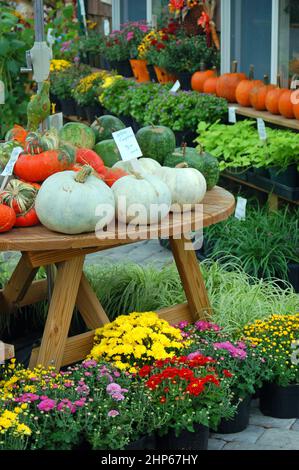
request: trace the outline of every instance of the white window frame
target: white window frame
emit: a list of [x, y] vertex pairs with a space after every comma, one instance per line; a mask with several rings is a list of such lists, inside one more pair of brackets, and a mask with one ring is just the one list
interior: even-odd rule
[[[231, 63], [232, 59], [231, 54], [231, 0], [221, 0], [221, 74], [231, 72]], [[272, 12], [271, 55], [271, 82], [275, 84], [278, 72], [278, 56], [279, 52], [278, 48], [279, 34], [279, 14], [280, 0], [272, 0]]]
[[[119, 30], [120, 26], [120, 1], [123, 1], [121, 0], [112, 0], [112, 26], [113, 30]], [[152, 20], [152, 0], [146, 0], [146, 19], [147, 23], [151, 24]]]

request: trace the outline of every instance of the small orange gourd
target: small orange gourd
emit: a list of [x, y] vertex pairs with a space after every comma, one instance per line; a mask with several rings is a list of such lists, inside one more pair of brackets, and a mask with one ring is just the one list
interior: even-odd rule
[[0, 204], [0, 233], [6, 232], [12, 229], [16, 221], [16, 214], [14, 210], [10, 207], [6, 205], [2, 204]]
[[277, 88], [274, 89], [269, 91], [266, 97], [265, 103], [267, 111], [275, 115], [279, 115], [279, 100], [281, 96], [286, 89], [281, 88], [281, 79], [279, 74], [277, 77]]
[[204, 92], [204, 85], [207, 80], [215, 76], [217, 72], [213, 69], [214, 70], [205, 70], [203, 62], [202, 64], [201, 62], [200, 71], [195, 72], [192, 76], [191, 82], [191, 86], [192, 90], [200, 92]]
[[263, 82], [260, 80], [254, 80], [254, 66], [252, 65], [250, 66], [249, 79], [247, 80], [242, 80], [237, 87], [236, 92], [236, 100], [241, 106], [246, 107], [250, 107], [251, 105], [250, 98], [250, 94], [253, 88], [257, 86], [263, 85]]
[[236, 90], [238, 86], [241, 81], [247, 78], [244, 73], [237, 73], [237, 64], [236, 60], [233, 63], [233, 72], [225, 74], [219, 77], [217, 83], [216, 90], [217, 96], [227, 99], [227, 101], [232, 103], [236, 102]]
[[294, 90], [290, 90], [286, 89], [281, 95], [279, 101], [279, 113], [286, 118], [291, 119], [295, 117], [292, 99], [291, 99], [294, 92]]
[[255, 110], [262, 111], [266, 110], [266, 103], [265, 105], [267, 95], [270, 91], [276, 88], [276, 86], [274, 85], [269, 84], [269, 79], [268, 75], [264, 75], [264, 83], [258, 84], [254, 86], [250, 93], [250, 101], [251, 105]]

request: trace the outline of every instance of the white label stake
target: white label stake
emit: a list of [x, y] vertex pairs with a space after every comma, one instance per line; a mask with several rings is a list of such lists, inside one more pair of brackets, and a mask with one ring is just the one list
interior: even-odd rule
[[170, 89], [170, 93], [171, 93], [175, 94], [181, 87], [180, 81], [178, 79], [174, 84], [172, 88]]
[[235, 217], [239, 220], [246, 220], [246, 213], [247, 199], [240, 197], [237, 198], [237, 203], [235, 213]]
[[23, 147], [17, 147], [15, 148], [14, 148], [11, 154], [11, 156], [4, 169], [2, 173], [1, 172], [1, 176], [5, 176], [4, 177], [0, 190], [2, 191], [5, 187], [9, 178], [13, 173], [14, 167], [17, 160], [19, 156], [23, 151]]
[[260, 139], [260, 140], [265, 141], [267, 140], [267, 133], [265, 123], [263, 119], [262, 118], [258, 118], [257, 121], [257, 126]]
[[234, 107], [229, 107], [229, 123], [236, 124], [237, 120], [236, 115], [236, 108]]

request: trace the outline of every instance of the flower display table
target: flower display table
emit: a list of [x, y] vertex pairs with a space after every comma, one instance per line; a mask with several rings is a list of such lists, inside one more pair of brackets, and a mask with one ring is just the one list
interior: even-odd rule
[[[235, 204], [234, 197], [224, 189], [217, 187], [208, 192], [204, 200], [202, 213], [190, 213], [186, 220], [182, 220], [181, 214], [172, 215], [158, 225], [139, 227], [139, 233], [125, 228], [118, 230], [103, 232], [100, 238], [93, 233], [69, 236], [50, 231], [42, 226], [29, 228], [15, 229], [8, 233], [0, 235], [0, 250], [5, 251], [22, 251], [22, 256], [8, 283], [0, 293], [0, 312], [7, 311], [44, 300], [47, 295], [47, 280], [33, 281], [40, 266], [54, 265], [57, 269], [45, 327], [40, 347], [31, 352], [30, 368], [40, 364], [45, 366], [52, 365], [58, 370], [62, 366], [82, 360], [90, 352], [93, 342], [94, 330], [110, 321], [83, 273], [84, 260], [86, 255], [122, 245], [169, 234], [170, 241], [174, 257], [186, 295], [187, 303], [162, 310], [157, 313], [172, 324], [182, 320], [204, 319], [211, 310], [207, 293], [194, 250], [188, 236], [190, 229], [195, 230], [223, 221], [233, 213]], [[68, 337], [69, 330], [75, 305], [77, 307], [90, 331], [73, 337]]]

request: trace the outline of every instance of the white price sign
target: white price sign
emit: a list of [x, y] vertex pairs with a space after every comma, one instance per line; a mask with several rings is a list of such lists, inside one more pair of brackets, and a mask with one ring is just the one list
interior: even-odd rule
[[235, 213], [235, 217], [239, 220], [246, 220], [246, 215], [247, 199], [240, 197], [237, 198], [237, 203]]
[[4, 169], [2, 173], [1, 172], [1, 176], [11, 176], [13, 173], [14, 167], [17, 160], [19, 156], [23, 151], [23, 148], [19, 147], [15, 147], [17, 148], [14, 148], [11, 154], [11, 156]]
[[258, 118], [257, 121], [257, 126], [260, 139], [260, 140], [265, 141], [267, 140], [267, 133], [265, 123], [263, 119], [262, 118]]
[[56, 113], [54, 114], [53, 114], [48, 117], [48, 122], [47, 127], [48, 129], [55, 128], [58, 132], [63, 126], [63, 114], [61, 113]]
[[235, 124], [237, 122], [236, 113], [236, 108], [234, 107], [229, 107], [229, 123]]
[[176, 93], [181, 87], [180, 81], [178, 79], [174, 84], [172, 88], [170, 89], [170, 93]]
[[112, 133], [113, 138], [118, 148], [121, 155], [122, 160], [127, 161], [133, 160], [139, 158], [143, 155], [136, 138], [133, 131], [131, 127]]

